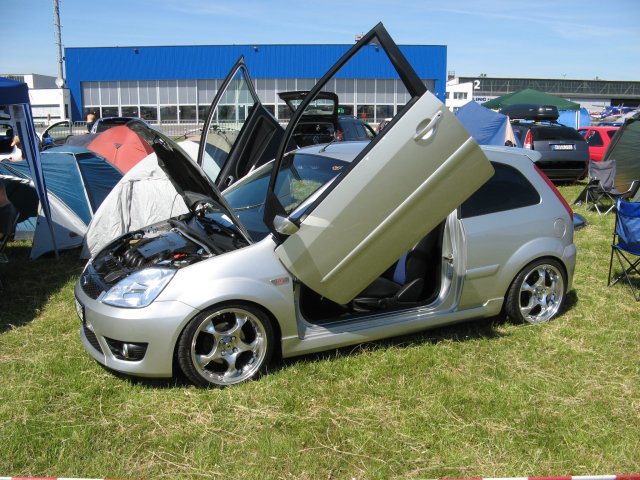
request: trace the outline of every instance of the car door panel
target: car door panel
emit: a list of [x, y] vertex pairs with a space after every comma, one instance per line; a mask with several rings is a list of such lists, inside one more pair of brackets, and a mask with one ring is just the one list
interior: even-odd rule
[[275, 251], [286, 268], [313, 290], [338, 303], [347, 303], [441, 221], [491, 176], [493, 170], [482, 151], [464, 128], [437, 98], [427, 91], [375, 142], [317, 206], [303, 219], [297, 232], [289, 236]]

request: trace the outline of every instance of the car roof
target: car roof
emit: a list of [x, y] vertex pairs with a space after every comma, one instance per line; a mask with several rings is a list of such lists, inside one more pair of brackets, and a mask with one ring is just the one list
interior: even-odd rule
[[579, 130], [589, 130], [606, 131], [617, 130], [621, 127], [619, 126], [584, 126], [586, 127], [581, 127], [577, 129]]
[[350, 162], [371, 142], [358, 140], [356, 141], [339, 141], [327, 144], [321, 144], [308, 146], [297, 150], [296, 153], [302, 153], [322, 156], [347, 162]]

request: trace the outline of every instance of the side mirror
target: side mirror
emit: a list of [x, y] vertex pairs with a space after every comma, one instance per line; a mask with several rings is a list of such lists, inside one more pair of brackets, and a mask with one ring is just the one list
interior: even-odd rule
[[279, 233], [285, 235], [291, 235], [297, 232], [300, 227], [293, 222], [287, 217], [285, 217], [278, 215], [276, 215], [273, 221], [273, 225], [275, 230]]

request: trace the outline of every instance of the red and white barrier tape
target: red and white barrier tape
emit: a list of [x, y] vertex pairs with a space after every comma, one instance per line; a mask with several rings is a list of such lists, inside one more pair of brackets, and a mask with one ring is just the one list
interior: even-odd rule
[[[584, 476], [561, 476], [539, 477], [481, 477], [459, 478], [453, 478], [445, 477], [439, 480], [640, 480], [640, 474], [631, 474], [627, 475], [606, 475]], [[0, 480], [116, 480], [106, 478], [96, 479], [80, 478], [46, 477], [0, 477]]]
[[483, 478], [479, 477], [467, 478], [460, 478], [456, 479], [447, 477], [441, 480], [640, 480], [640, 474], [631, 474], [627, 475], [607, 475], [585, 476], [562, 476], [540, 477], [503, 477], [499, 478], [495, 477], [487, 477]]

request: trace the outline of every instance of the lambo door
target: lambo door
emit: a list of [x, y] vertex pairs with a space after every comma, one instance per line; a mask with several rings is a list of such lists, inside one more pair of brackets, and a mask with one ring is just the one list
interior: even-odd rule
[[211, 180], [222, 191], [254, 168], [274, 158], [284, 130], [270, 112], [261, 104], [244, 61], [244, 57], [240, 57], [217, 91], [209, 110], [200, 142], [197, 161]]
[[[460, 123], [436, 97], [427, 91], [424, 85], [382, 25], [378, 24], [345, 54], [314, 87], [291, 119], [279, 149], [267, 199], [264, 219], [279, 243], [276, 253], [286, 268], [301, 281], [319, 294], [343, 305], [350, 301], [456, 208], [492, 175], [493, 169], [483, 152]], [[357, 54], [365, 61], [389, 62], [404, 85], [410, 99], [388, 126], [353, 159], [349, 168], [294, 212], [289, 212], [279, 201], [274, 189], [277, 172], [285, 152], [284, 147], [306, 107], [340, 69]], [[332, 145], [327, 145], [324, 154], [330, 154]], [[379, 58], [382, 52], [386, 53], [386, 59]]]

